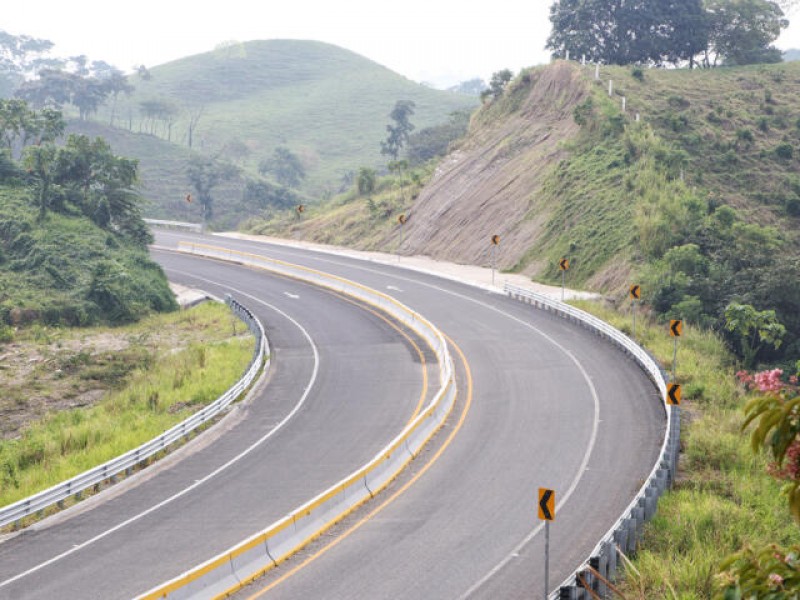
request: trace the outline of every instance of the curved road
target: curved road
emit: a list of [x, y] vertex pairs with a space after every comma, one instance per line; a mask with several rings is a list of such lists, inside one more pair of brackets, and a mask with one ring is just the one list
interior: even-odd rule
[[453, 341], [454, 357], [459, 356], [459, 406], [437, 442], [449, 444], [425, 472], [404, 491], [404, 485], [419, 465], [390, 487], [384, 497], [398, 496], [376, 513], [372, 505], [336, 529], [340, 536], [321, 542], [304, 555], [268, 574], [236, 597], [299, 598], [526, 598], [543, 596], [543, 533], [535, 511], [537, 488], [548, 487], [557, 490], [557, 519], [551, 527], [551, 585], [556, 586], [581, 562], [626, 507], [655, 463], [664, 434], [665, 414], [655, 388], [633, 362], [616, 349], [584, 329], [502, 296], [421, 273], [298, 249], [223, 238], [202, 238], [173, 233], [158, 233], [159, 244], [171, 245], [184, 238], [266, 255], [330, 272], [390, 293], [431, 320]]
[[108, 491], [0, 543], [0, 599], [129, 598], [205, 560], [278, 519], [364, 463], [399, 432], [439, 383], [426, 377], [438, 370], [429, 364], [430, 352], [419, 354], [417, 342], [407, 339], [379, 316], [336, 295], [297, 282], [230, 265], [183, 256], [154, 252], [173, 281], [196, 286], [219, 296], [229, 292], [254, 311], [266, 327], [273, 355], [268, 382], [248, 405], [162, 463], [144, 471]]

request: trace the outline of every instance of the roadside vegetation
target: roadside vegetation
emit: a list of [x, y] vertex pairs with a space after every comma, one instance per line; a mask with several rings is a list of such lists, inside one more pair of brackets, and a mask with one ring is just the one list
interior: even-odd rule
[[[720, 575], [722, 561], [744, 549], [772, 548], [772, 544], [787, 547], [800, 545], [800, 528], [793, 524], [786, 497], [781, 491], [785, 483], [770, 475], [770, 466], [775, 460], [763, 453], [753, 453], [749, 431], [743, 431], [744, 409], [750, 397], [737, 377], [736, 361], [717, 334], [695, 327], [686, 327], [679, 342], [677, 375], [682, 387], [682, 444], [678, 474], [673, 488], [660, 499], [657, 514], [646, 527], [637, 552], [618, 587], [627, 599], [674, 598], [692, 600], [737, 597], [724, 595], [733, 575]], [[666, 324], [638, 314], [636, 327], [637, 341], [654, 354], [658, 362], [668, 371], [672, 368], [673, 339], [669, 336]], [[627, 303], [618, 310], [596, 302], [578, 301], [575, 305], [594, 314], [631, 336], [631, 317]]]
[[68, 328], [37, 325], [19, 330], [13, 342], [0, 343], [0, 423], [0, 507], [49, 487], [130, 450], [160, 434], [221, 395], [242, 376], [252, 357], [255, 340], [224, 304], [205, 303], [189, 310], [147, 317], [136, 324], [112, 328]]
[[0, 100], [0, 391], [0, 506], [46, 488], [150, 440], [224, 392], [242, 375], [252, 356], [254, 339], [224, 306], [210, 304], [180, 313], [161, 267], [149, 258], [147, 246], [153, 239], [141, 217], [141, 198], [136, 191], [138, 162], [114, 155], [104, 139], [64, 134], [64, 120], [59, 112], [48, 108], [34, 112], [23, 100]]

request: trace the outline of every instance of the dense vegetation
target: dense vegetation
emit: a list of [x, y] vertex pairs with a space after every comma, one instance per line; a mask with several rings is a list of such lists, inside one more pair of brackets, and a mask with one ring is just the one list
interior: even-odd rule
[[54, 141], [64, 126], [57, 113], [34, 113], [23, 102], [0, 100], [0, 130], [4, 143], [0, 154], [0, 318], [9, 336], [8, 326], [40, 321], [53, 324], [86, 325], [94, 323], [120, 323], [134, 321], [152, 311], [167, 311], [175, 308], [175, 302], [160, 268], [148, 258], [146, 245], [151, 238], [141, 218], [139, 198], [133, 187], [137, 176], [137, 162], [115, 156], [103, 140], [71, 135], [60, 147]]
[[[719, 575], [722, 560], [746, 547], [748, 553], [775, 543], [791, 547], [800, 545], [800, 529], [791, 525], [785, 497], [781, 492], [782, 482], [770, 476], [770, 457], [753, 454], [742, 428], [745, 390], [737, 381], [731, 356], [720, 338], [711, 332], [689, 327], [680, 341], [678, 361], [684, 399], [682, 410], [682, 449], [678, 475], [673, 489], [660, 500], [656, 516], [647, 526], [632, 567], [627, 569], [621, 590], [626, 598], [684, 600], [746, 598], [751, 596], [723, 596], [734, 576], [729, 572]], [[637, 340], [652, 353], [666, 369], [671, 366], [673, 346], [664, 324], [651, 320], [637, 319]], [[594, 302], [581, 302], [580, 307], [590, 311], [629, 334], [631, 330], [631, 316]], [[775, 567], [769, 562], [777, 551], [773, 548], [762, 568]], [[792, 595], [774, 596], [776, 600], [789, 600]]]
[[[619, 111], [619, 96], [611, 99], [600, 85], [575, 111], [575, 118], [583, 127], [570, 155], [551, 176], [547, 188], [561, 199], [548, 236], [536, 249], [553, 242], [558, 252], [574, 255], [575, 278], [586, 281], [613, 257], [627, 255], [638, 264], [648, 303], [657, 314], [711, 327], [727, 335], [733, 351], [744, 357], [737, 341], [725, 327], [725, 308], [732, 302], [751, 305], [762, 311], [772, 309], [788, 331], [779, 349], [763, 347], [756, 358], [761, 361], [792, 360], [800, 355], [800, 248], [797, 237], [800, 191], [795, 173], [798, 156], [793, 148], [800, 147], [800, 112], [792, 99], [800, 82], [800, 71], [793, 64], [706, 73], [697, 71], [663, 72], [649, 70], [642, 80], [627, 68], [607, 68], [604, 75], [617, 83], [617, 94], [627, 96], [629, 111], [642, 111], [639, 123]], [[574, 225], [566, 232], [560, 227], [566, 220]]]
[[550, 18], [553, 28], [546, 47], [562, 58], [570, 51], [574, 58], [584, 57], [593, 62], [622, 65], [637, 64], [663, 65], [698, 64], [709, 68], [718, 64], [735, 65], [781, 62], [781, 51], [771, 45], [788, 25], [782, 8], [795, 4], [792, 0], [611, 0], [558, 0], [551, 5]]

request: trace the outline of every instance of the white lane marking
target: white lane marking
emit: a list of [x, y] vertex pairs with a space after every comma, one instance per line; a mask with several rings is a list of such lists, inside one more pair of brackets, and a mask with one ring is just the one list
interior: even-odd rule
[[389, 285], [385, 287], [387, 288], [386, 289], [395, 291], [402, 292], [403, 290], [395, 286]]
[[290, 316], [278, 308], [258, 298], [240, 290], [198, 276], [190, 275], [194, 279], [229, 289], [269, 308], [286, 318], [298, 328], [311, 346], [314, 357], [314, 366], [311, 377], [299, 401], [287, 415], [271, 430], [252, 444], [248, 448], [193, 484], [144, 511], [110, 528], [58, 555], [0, 583], [0, 589], [59, 561], [105, 538], [131, 524], [147, 516], [187, 494], [225, 470], [248, 455], [284, 427], [289, 420], [296, 414], [304, 404], [316, 381], [319, 369], [319, 352], [313, 340], [305, 328]]
[[284, 295], [292, 299], [298, 299], [301, 297], [298, 295], [294, 294], [287, 291], [286, 292], [285, 290]]
[[[535, 332], [554, 345], [566, 355], [576, 366], [590, 390], [594, 406], [594, 418], [590, 438], [576, 475], [566, 492], [559, 495], [560, 499], [556, 506], [557, 511], [561, 510], [574, 492], [587, 469], [588, 463], [596, 442], [600, 420], [599, 396], [591, 378], [576, 357], [568, 350], [550, 336], [531, 324], [488, 303], [436, 285], [415, 279], [326, 258], [321, 258], [307, 253], [286, 251], [284, 247], [277, 246], [291, 256], [297, 256], [316, 261], [364, 271], [385, 277], [389, 277], [423, 286], [475, 303], [510, 319]], [[498, 563], [482, 578], [461, 596], [460, 600], [468, 597], [485, 584], [513, 560], [515, 554], [520, 554], [524, 549], [544, 527], [543, 521], [520, 541], [505, 558]]]

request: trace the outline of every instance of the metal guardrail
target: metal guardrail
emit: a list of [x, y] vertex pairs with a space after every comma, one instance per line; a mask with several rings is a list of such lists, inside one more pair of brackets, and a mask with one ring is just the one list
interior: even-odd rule
[[80, 500], [84, 491], [107, 482], [114, 483], [120, 474], [130, 475], [135, 467], [144, 463], [156, 454], [168, 448], [177, 442], [186, 438], [194, 431], [218, 416], [223, 411], [247, 389], [258, 375], [268, 351], [267, 340], [261, 323], [245, 306], [228, 296], [226, 302], [234, 313], [245, 323], [256, 338], [256, 346], [248, 368], [242, 378], [219, 398], [161, 435], [122, 455], [41, 492], [16, 502], [0, 509], [0, 528], [15, 522], [18, 526], [23, 518], [38, 513], [42, 514], [48, 508], [55, 504], [62, 508], [66, 500], [73, 496]]
[[402, 432], [365, 465], [275, 523], [219, 555], [140, 596], [138, 600], [162, 598], [178, 599], [223, 597], [235, 591], [280, 563], [380, 491], [410, 462], [444, 422], [454, 405], [456, 392], [451, 358], [443, 335], [426, 319], [390, 296], [345, 279], [263, 256], [199, 244], [181, 242], [180, 249], [189, 253], [265, 269], [349, 295], [382, 310], [415, 331], [428, 343], [435, 353], [439, 364], [440, 388], [430, 403]]
[[203, 230], [203, 225], [201, 224], [176, 221], [153, 219], [146, 218], [142, 220], [149, 225], [170, 229], [189, 230], [187, 231], [202, 232]]
[[619, 550], [627, 554], [634, 552], [645, 522], [651, 519], [655, 512], [658, 499], [671, 485], [677, 468], [680, 438], [680, 416], [679, 407], [666, 405], [666, 382], [662, 371], [652, 358], [633, 340], [608, 324], [587, 312], [519, 287], [506, 284], [504, 290], [512, 297], [587, 327], [616, 345], [635, 360], [653, 382], [664, 401], [663, 405], [667, 421], [666, 432], [658, 458], [648, 477], [632, 501], [609, 531], [602, 537], [589, 556], [557, 589], [549, 594], [549, 600], [590, 600], [592, 593], [604, 596], [609, 592], [607, 582], [614, 580], [620, 560]]

